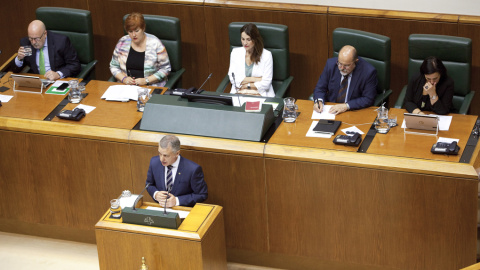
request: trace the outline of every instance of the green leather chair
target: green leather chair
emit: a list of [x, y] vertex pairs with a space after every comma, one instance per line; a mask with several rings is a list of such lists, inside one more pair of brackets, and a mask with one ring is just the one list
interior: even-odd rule
[[[272, 85], [276, 97], [284, 97], [289, 86], [293, 79], [290, 75], [289, 66], [289, 40], [288, 27], [284, 25], [264, 23], [257, 23], [253, 23], [256, 25], [264, 41], [264, 48], [268, 50], [272, 53], [273, 61], [273, 72]], [[229, 26], [230, 51], [236, 47], [241, 47], [240, 30], [247, 22], [231, 22]], [[227, 74], [218, 87], [216, 92], [224, 92], [230, 82]]]
[[[337, 57], [341, 48], [346, 45], [351, 45], [356, 48], [358, 55], [375, 67], [377, 71], [378, 84], [377, 85], [377, 94], [374, 102], [374, 106], [380, 106], [384, 101], [388, 103], [388, 98], [393, 92], [390, 88], [391, 43], [391, 41], [389, 37], [373, 33], [358, 30], [343, 28], [336, 28], [333, 32], [332, 36], [333, 40], [333, 56]], [[313, 93], [309, 98], [313, 101]]]
[[82, 68], [81, 72], [77, 75], [78, 78], [87, 79], [95, 79], [94, 68], [98, 61], [94, 59], [94, 36], [90, 11], [70, 8], [50, 7], [39, 7], [36, 11], [36, 17], [43, 22], [48, 30], [68, 36], [77, 53]]
[[[408, 77], [409, 80], [419, 72], [421, 65], [425, 58], [432, 56], [440, 58], [447, 69], [447, 73], [454, 81], [454, 87], [453, 108], [452, 112], [463, 114], [467, 114], [469, 108], [475, 92], [470, 90], [472, 53], [472, 41], [468, 38], [441, 35], [421, 34], [413, 34], [409, 36], [409, 54]], [[395, 104], [395, 108], [403, 108], [407, 86], [404, 86]]]

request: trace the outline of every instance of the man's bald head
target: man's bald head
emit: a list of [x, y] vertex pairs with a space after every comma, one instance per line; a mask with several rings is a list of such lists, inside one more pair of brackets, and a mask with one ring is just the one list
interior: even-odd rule
[[29, 24], [28, 29], [28, 35], [29, 39], [32, 44], [32, 46], [36, 48], [37, 49], [39, 49], [43, 47], [47, 36], [46, 28], [43, 22], [39, 20], [34, 20]]
[[339, 53], [338, 58], [338, 67], [340, 71], [341, 74], [345, 76], [349, 74], [354, 70], [356, 66], [356, 62], [358, 61], [358, 55], [356, 50], [353, 46], [349, 45], [344, 45], [346, 46], [342, 47]]

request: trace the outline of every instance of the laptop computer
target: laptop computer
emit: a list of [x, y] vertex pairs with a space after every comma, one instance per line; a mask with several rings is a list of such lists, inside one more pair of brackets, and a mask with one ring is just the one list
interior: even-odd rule
[[36, 76], [21, 75], [17, 74], [12, 74], [11, 77], [14, 81], [13, 90], [16, 91], [23, 92], [38, 93], [42, 93], [44, 88], [50, 84], [52, 83], [52, 81], [46, 80]]
[[[404, 131], [408, 133], [418, 133], [432, 135], [437, 135], [438, 133], [439, 120], [438, 116], [434, 115], [422, 115], [418, 114], [404, 113], [405, 126]], [[416, 132], [410, 131], [410, 129], [418, 130], [422, 130], [425, 132]]]

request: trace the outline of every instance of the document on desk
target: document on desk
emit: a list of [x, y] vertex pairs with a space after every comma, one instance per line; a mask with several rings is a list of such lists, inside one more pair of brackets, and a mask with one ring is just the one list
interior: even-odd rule
[[335, 119], [335, 114], [329, 113], [330, 108], [334, 105], [324, 105], [323, 107], [323, 111], [320, 113], [319, 113], [314, 110], [312, 114], [312, 120], [322, 119], [333, 120]]
[[132, 100], [137, 101], [138, 97], [137, 89], [141, 87], [136, 86], [126, 85], [113, 85], [108, 88], [102, 96], [101, 99], [104, 99], [108, 101], [119, 101], [126, 102], [130, 100]]
[[12, 98], [14, 97], [10, 95], [0, 95], [0, 101], [5, 103], [7, 102]]
[[[180, 218], [183, 219], [184, 219], [188, 216], [189, 212], [187, 211], [178, 210], [174, 210], [169, 208], [167, 208], [167, 212], [171, 212], [178, 213]], [[148, 210], [162, 211], [163, 213], [164, 209], [163, 207], [155, 207], [149, 206], [145, 208]]]
[[316, 132], [313, 130], [318, 123], [318, 121], [313, 121], [308, 131], [307, 132], [306, 137], [310, 137], [327, 138], [331, 138], [332, 136], [332, 135], [324, 133], [318, 132]]
[[96, 108], [96, 107], [83, 104], [79, 104], [76, 108], [75, 106], [75, 109], [78, 108], [85, 110], [86, 114], [88, 114]]

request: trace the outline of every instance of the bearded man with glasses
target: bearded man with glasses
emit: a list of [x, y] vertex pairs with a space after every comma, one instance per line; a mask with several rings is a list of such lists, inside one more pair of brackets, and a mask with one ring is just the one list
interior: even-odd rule
[[347, 45], [340, 50], [338, 57], [328, 59], [323, 71], [314, 90], [314, 110], [320, 112], [323, 110], [324, 102], [332, 102], [339, 103], [332, 106], [329, 112], [335, 114], [343, 113], [348, 110], [353, 110], [368, 107], [373, 105], [375, 100], [377, 84], [378, 82], [376, 69], [365, 60], [358, 56], [356, 49], [353, 46]]
[[16, 67], [13, 71], [17, 72], [21, 71], [25, 66], [29, 66], [31, 69], [30, 73], [34, 73], [44, 75], [46, 79], [54, 80], [67, 77], [75, 77], [81, 70], [81, 66], [77, 56], [77, 53], [67, 36], [55, 33], [47, 30], [43, 22], [39, 20], [33, 20], [28, 27], [28, 37], [25, 37], [20, 40], [20, 46], [15, 62]]

